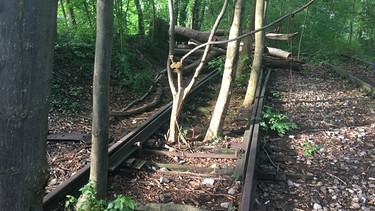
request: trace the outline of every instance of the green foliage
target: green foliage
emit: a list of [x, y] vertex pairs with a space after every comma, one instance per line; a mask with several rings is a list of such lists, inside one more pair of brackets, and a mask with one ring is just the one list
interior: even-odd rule
[[280, 92], [276, 91], [272, 91], [272, 96], [276, 98], [279, 98], [281, 96]]
[[75, 95], [67, 95], [62, 92], [61, 89], [55, 87], [58, 87], [58, 85], [55, 86], [53, 86], [52, 90], [53, 90], [50, 97], [50, 111], [56, 112], [71, 116], [74, 115], [84, 112], [85, 108], [79, 100], [75, 99]]
[[219, 56], [221, 57], [218, 57], [208, 62], [208, 64], [209, 68], [213, 69], [217, 69], [220, 73], [223, 73], [224, 71], [225, 57], [223, 56]]
[[315, 144], [316, 145], [312, 145], [308, 142], [306, 141], [302, 143], [302, 148], [304, 152], [305, 155], [309, 157], [312, 157], [314, 153], [315, 154], [320, 148], [320, 146]]
[[275, 131], [279, 134], [283, 134], [283, 135], [289, 130], [298, 128], [296, 124], [295, 123], [285, 122], [290, 119], [290, 117], [286, 115], [274, 110], [272, 107], [268, 106], [264, 106], [265, 110], [262, 117], [260, 124], [261, 128], [267, 132], [271, 130], [271, 131]]
[[[68, 195], [65, 204], [65, 210], [71, 210], [84, 211], [88, 210], [95, 211], [131, 211], [135, 209], [135, 202], [131, 198], [121, 195], [118, 196], [115, 200], [108, 202], [104, 200], [100, 200], [95, 197], [96, 193], [90, 182], [80, 189], [81, 195], [78, 199], [73, 196]], [[76, 207], [78, 201], [80, 203], [79, 207]]]

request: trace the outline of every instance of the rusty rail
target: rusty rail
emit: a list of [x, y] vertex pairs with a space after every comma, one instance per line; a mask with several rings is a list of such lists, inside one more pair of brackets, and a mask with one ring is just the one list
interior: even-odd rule
[[[110, 147], [108, 152], [109, 156], [109, 170], [113, 171], [134, 152], [138, 149], [137, 141], [141, 144], [147, 140], [156, 131], [169, 119], [172, 105], [172, 102], [163, 107], [155, 114], [142, 124], [122, 138], [115, 144]], [[60, 207], [59, 203], [66, 201], [66, 195], [76, 195], [81, 187], [88, 182], [90, 165], [87, 165], [81, 169], [66, 181], [57, 187], [43, 198], [43, 210], [55, 210]], [[187, 97], [186, 101], [198, 94], [201, 89], [214, 77], [218, 75], [218, 71], [212, 71], [204, 77], [200, 79]]]
[[259, 133], [260, 121], [262, 113], [266, 88], [269, 77], [270, 77], [271, 69], [267, 70], [268, 71], [261, 72], [256, 93], [256, 98], [254, 102], [253, 107], [251, 119], [249, 129], [245, 131], [243, 139], [242, 149], [242, 153], [238, 155], [243, 157], [237, 160], [237, 164], [235, 172], [242, 178], [244, 178], [244, 181], [240, 206], [240, 211], [256, 210], [255, 204], [256, 190], [257, 179], [255, 175], [256, 159], [258, 137]]

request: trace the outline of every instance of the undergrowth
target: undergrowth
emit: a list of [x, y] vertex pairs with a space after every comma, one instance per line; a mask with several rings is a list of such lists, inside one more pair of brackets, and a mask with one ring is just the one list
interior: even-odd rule
[[135, 201], [128, 197], [122, 195], [118, 195], [116, 199], [112, 201], [107, 201], [98, 199], [95, 197], [96, 193], [90, 182], [80, 189], [81, 194], [78, 199], [71, 195], [67, 195], [67, 199], [65, 203], [65, 210], [68, 211], [74, 210], [79, 211], [84, 211], [88, 210], [93, 211], [131, 211], [135, 209]]
[[287, 121], [290, 120], [290, 117], [285, 114], [281, 113], [270, 106], [264, 106], [265, 109], [264, 109], [262, 117], [260, 124], [261, 127], [265, 132], [274, 131], [278, 133], [283, 135], [288, 131], [292, 129], [296, 129], [298, 128], [296, 124]]

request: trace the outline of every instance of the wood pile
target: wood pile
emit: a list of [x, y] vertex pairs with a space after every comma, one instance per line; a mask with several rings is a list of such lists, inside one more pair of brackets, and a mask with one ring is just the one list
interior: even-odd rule
[[[208, 31], [198, 31], [193, 29], [182, 27], [175, 26], [175, 39], [178, 44], [176, 44], [175, 52], [175, 56], [180, 57], [186, 54], [198, 45], [202, 44], [207, 42], [210, 32]], [[290, 69], [298, 71], [302, 70], [302, 66], [306, 62], [304, 60], [292, 58], [292, 53], [279, 49], [270, 47], [266, 47], [263, 59], [263, 66], [278, 69]], [[199, 63], [199, 59], [202, 55], [204, 51], [204, 48], [197, 50], [189, 56], [191, 59], [184, 60], [186, 63], [184, 69], [186, 71], [192, 71], [197, 67]], [[225, 55], [227, 43], [223, 44], [219, 44], [212, 47], [207, 60], [209, 60], [221, 55]], [[274, 40], [287, 40], [292, 38], [296, 36], [298, 32], [291, 34], [283, 34], [267, 33], [266, 38]], [[225, 34], [224, 30], [219, 30], [215, 32], [214, 41], [226, 41]]]

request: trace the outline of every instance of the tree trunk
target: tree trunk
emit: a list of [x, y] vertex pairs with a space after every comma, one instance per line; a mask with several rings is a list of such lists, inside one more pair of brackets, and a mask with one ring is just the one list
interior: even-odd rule
[[185, 26], [187, 17], [187, 13], [186, 11], [188, 3], [188, 1], [181, 1], [179, 11], [179, 25], [181, 26]]
[[156, 15], [155, 0], [151, 0], [152, 8], [152, 21], [151, 36], [151, 42], [154, 43], [155, 41], [155, 33], [156, 27], [155, 29], [156, 25]]
[[111, 58], [113, 34], [113, 0], [97, 0], [97, 24], [96, 43], [94, 69], [93, 88], [93, 110], [92, 133], [91, 167], [90, 174], [90, 179], [99, 199], [104, 199], [106, 195], [108, 173], [108, 150], [109, 128], [109, 86], [110, 76]]
[[66, 0], [66, 2], [68, 10], [68, 14], [70, 19], [73, 26], [76, 26], [76, 21], [75, 17], [74, 10], [70, 2], [70, 0]]
[[[253, 61], [252, 68], [249, 80], [246, 94], [242, 105], [243, 107], [249, 109], [254, 100], [256, 89], [260, 71], [262, 65], [262, 61], [264, 48], [264, 30], [260, 31], [255, 33], [255, 48], [254, 57]], [[257, 29], [263, 27], [264, 11], [264, 4], [265, 4], [264, 0], [256, 0], [255, 23], [255, 29]]]
[[124, 47], [123, 38], [124, 37], [122, 21], [124, 21], [123, 18], [122, 12], [124, 11], [122, 9], [123, 5], [122, 0], [115, 0], [115, 9], [117, 22], [118, 26], [118, 30], [120, 42], [120, 52], [122, 55]]
[[351, 43], [352, 43], [353, 31], [354, 13], [355, 15], [355, 4], [356, 0], [353, 0], [351, 12], [350, 17], [349, 29], [348, 42]]
[[[204, 31], [204, 32], [188, 28], [175, 26], [175, 30], [176, 40], [181, 41], [188, 41], [189, 39], [193, 39], [203, 43], [207, 42], [210, 35], [210, 32]], [[221, 37], [216, 36], [213, 38], [217, 41], [224, 41], [225, 39]], [[216, 45], [224, 49], [228, 46], [225, 44], [219, 44], [221, 45]], [[220, 34], [223, 32], [221, 31], [217, 32]]]
[[45, 192], [44, 188], [48, 181], [49, 167], [46, 157], [46, 143], [48, 131], [48, 112], [50, 88], [52, 78], [53, 50], [56, 31], [57, 1], [45, 0], [11, 0], [13, 1], [1, 1], [0, 24], [0, 111], [0, 210], [43, 210], [43, 197]]
[[[252, 49], [253, 43], [253, 36], [251, 35], [245, 37], [243, 43], [242, 51], [240, 51], [240, 58], [238, 66], [236, 76], [237, 74], [237, 78], [242, 78], [240, 77], [246, 68], [249, 68], [250, 63], [252, 55], [253, 47]], [[255, 9], [255, 5], [256, 1], [255, 0], [251, 0], [251, 8], [249, 18], [248, 32], [250, 32], [254, 30]]]
[[140, 35], [144, 35], [145, 33], [144, 26], [144, 22], [142, 10], [139, 0], [134, 0], [135, 5], [137, 10], [138, 20], [138, 34]]
[[87, 2], [85, 1], [87, 0], [83, 0], [84, 10], [89, 23], [89, 26], [92, 27], [92, 24], [91, 17]]
[[[172, 93], [173, 98], [173, 102], [169, 133], [168, 142], [173, 143], [177, 141], [179, 132], [178, 129], [178, 118], [180, 114], [183, 103], [186, 97], [191, 90], [195, 83], [203, 67], [206, 63], [209, 51], [211, 45], [207, 45], [198, 66], [195, 70], [195, 72], [191, 80], [185, 89], [183, 81], [182, 68], [185, 72], [185, 70], [182, 64], [184, 59], [183, 60], [183, 56], [180, 61], [176, 62], [173, 61], [174, 49], [174, 29], [175, 27], [173, 15], [173, 1], [169, 0], [170, 23], [169, 36], [169, 55], [167, 63], [169, 85]], [[212, 41], [214, 36], [214, 32], [216, 31], [221, 20], [226, 10], [228, 4], [228, 0], [225, 0], [221, 11], [217, 18], [209, 36], [208, 41]], [[177, 75], [177, 89], [173, 80], [173, 75], [175, 72]]]
[[61, 10], [63, 14], [63, 16], [66, 20], [67, 16], [65, 10], [64, 5], [62, 0], [59, 0], [60, 6], [61, 6]]
[[262, 65], [264, 67], [279, 69], [284, 69], [288, 70], [301, 71], [302, 69], [302, 64], [306, 63], [302, 60], [298, 59], [291, 59], [293, 58], [287, 59], [283, 59], [267, 56], [263, 56], [263, 60]]
[[[237, 40], [229, 43], [228, 42], [226, 58], [224, 69], [223, 77], [221, 87], [216, 105], [214, 110], [213, 115], [204, 140], [212, 140], [222, 135], [222, 129], [231, 97], [231, 92], [233, 85], [237, 68], [239, 44], [241, 43]], [[241, 29], [243, 12], [245, 5], [245, 0], [236, 0], [234, 7], [234, 12], [232, 25], [230, 30], [229, 39], [238, 37], [241, 33]]]
[[277, 48], [267, 47], [268, 54], [272, 56], [281, 58], [285, 59], [289, 59], [291, 57], [291, 53]]

